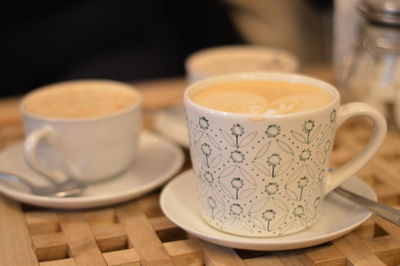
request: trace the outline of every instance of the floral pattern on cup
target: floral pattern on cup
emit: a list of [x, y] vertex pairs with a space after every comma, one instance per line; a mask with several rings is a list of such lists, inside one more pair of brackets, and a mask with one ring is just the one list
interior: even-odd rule
[[225, 231], [234, 233], [240, 230], [242, 235], [246, 232], [253, 236], [276, 236], [286, 234], [308, 228], [316, 221], [323, 196], [324, 179], [329, 160], [328, 156], [332, 148], [332, 144], [336, 123], [336, 110], [332, 110], [326, 122], [320, 119], [308, 118], [298, 124], [290, 127], [276, 123], [267, 124], [262, 134], [251, 126], [249, 121], [240, 121], [229, 124], [219, 123], [205, 114], [187, 116], [190, 134], [191, 156], [194, 168], [198, 176], [199, 192], [199, 199], [203, 218], [210, 224]]

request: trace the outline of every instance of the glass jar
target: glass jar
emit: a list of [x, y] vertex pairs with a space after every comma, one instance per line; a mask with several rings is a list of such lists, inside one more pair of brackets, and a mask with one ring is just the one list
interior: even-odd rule
[[355, 101], [363, 101], [373, 106], [383, 114], [384, 114], [388, 121], [395, 124], [400, 128], [400, 1], [373, 1], [372, 0], [362, 2], [359, 8], [366, 21], [361, 25], [359, 37], [339, 77], [338, 85], [344, 102]]

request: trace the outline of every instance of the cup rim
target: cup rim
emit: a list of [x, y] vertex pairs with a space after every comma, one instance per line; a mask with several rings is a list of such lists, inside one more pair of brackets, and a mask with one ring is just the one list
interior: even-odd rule
[[[112, 118], [127, 113], [139, 108], [142, 104], [142, 96], [138, 89], [135, 86], [119, 81], [104, 79], [80, 79], [78, 80], [72, 80], [59, 82], [46, 85], [35, 89], [23, 96], [20, 105], [20, 111], [24, 114], [22, 115], [44, 121], [63, 123], [89, 122], [110, 118]], [[136, 97], [135, 103], [127, 108], [117, 112], [110, 114], [92, 117], [82, 118], [66, 118], [48, 117], [34, 114], [28, 111], [24, 106], [24, 104], [29, 96], [39, 91], [62, 85], [81, 83], [85, 83], [89, 84], [94, 82], [103, 83], [107, 83], [120, 88], [128, 89], [134, 93]]]
[[[221, 75], [196, 82], [187, 87], [184, 93], [184, 102], [190, 104], [196, 108], [208, 113], [221, 115], [222, 116], [229, 116], [237, 118], [248, 118], [253, 117], [267, 119], [294, 118], [311, 113], [319, 112], [325, 109], [330, 109], [340, 104], [340, 95], [337, 89], [331, 84], [325, 81], [305, 75], [289, 73], [265, 72], [246, 72], [234, 74]], [[235, 81], [246, 81], [244, 80], [273, 81], [283, 81], [295, 83], [304, 83], [316, 86], [321, 89], [324, 89], [332, 95], [332, 101], [327, 104], [317, 108], [305, 111], [292, 113], [274, 115], [256, 114], [258, 115], [227, 112], [206, 107], [205, 107], [195, 102], [191, 99], [189, 94], [194, 90], [209, 87], [209, 85], [213, 85]]]

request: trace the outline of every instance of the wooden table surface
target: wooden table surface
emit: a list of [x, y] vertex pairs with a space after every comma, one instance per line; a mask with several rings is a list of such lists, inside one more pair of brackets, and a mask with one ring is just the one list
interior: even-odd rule
[[[138, 199], [121, 204], [92, 210], [72, 211], [49, 210], [21, 204], [0, 195], [0, 266], [12, 265], [23, 266], [33, 265], [52, 266], [87, 265], [221, 265], [393, 265], [400, 265], [400, 228], [378, 217], [374, 216], [348, 235], [327, 243], [315, 247], [291, 251], [277, 252], [246, 251], [222, 247], [202, 241], [184, 232], [165, 217], [161, 211], [158, 202], [159, 190]], [[358, 175], [374, 188], [380, 201], [398, 208], [400, 204], [400, 137], [395, 131], [390, 131], [380, 152]], [[144, 95], [145, 124], [148, 129], [152, 127], [152, 114], [159, 109], [171, 107], [181, 104], [182, 94], [186, 84], [182, 78], [135, 83]], [[369, 137], [369, 128], [363, 123], [353, 122], [339, 129], [332, 160], [334, 166], [340, 165], [360, 150]], [[22, 118], [18, 108], [19, 98], [0, 99], [0, 149], [23, 138]], [[326, 80], [330, 79], [329, 70], [318, 68], [312, 68], [303, 72]], [[190, 167], [188, 159], [185, 168]]]

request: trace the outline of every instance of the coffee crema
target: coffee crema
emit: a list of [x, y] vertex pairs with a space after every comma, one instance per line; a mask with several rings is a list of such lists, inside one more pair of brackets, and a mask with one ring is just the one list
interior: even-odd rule
[[68, 119], [79, 119], [99, 117], [115, 114], [129, 108], [135, 104], [138, 99], [136, 93], [127, 85], [121, 83], [109, 81], [82, 81], [78, 82], [67, 82], [50, 85], [29, 94], [24, 98], [23, 107], [28, 113], [42, 117]]
[[331, 102], [333, 98], [330, 93], [318, 87], [309, 84], [279, 81], [238, 81], [219, 84], [208, 87], [192, 93], [190, 97], [193, 101], [208, 108], [226, 112], [255, 115], [273, 115], [286, 114], [307, 111], [321, 107]]

